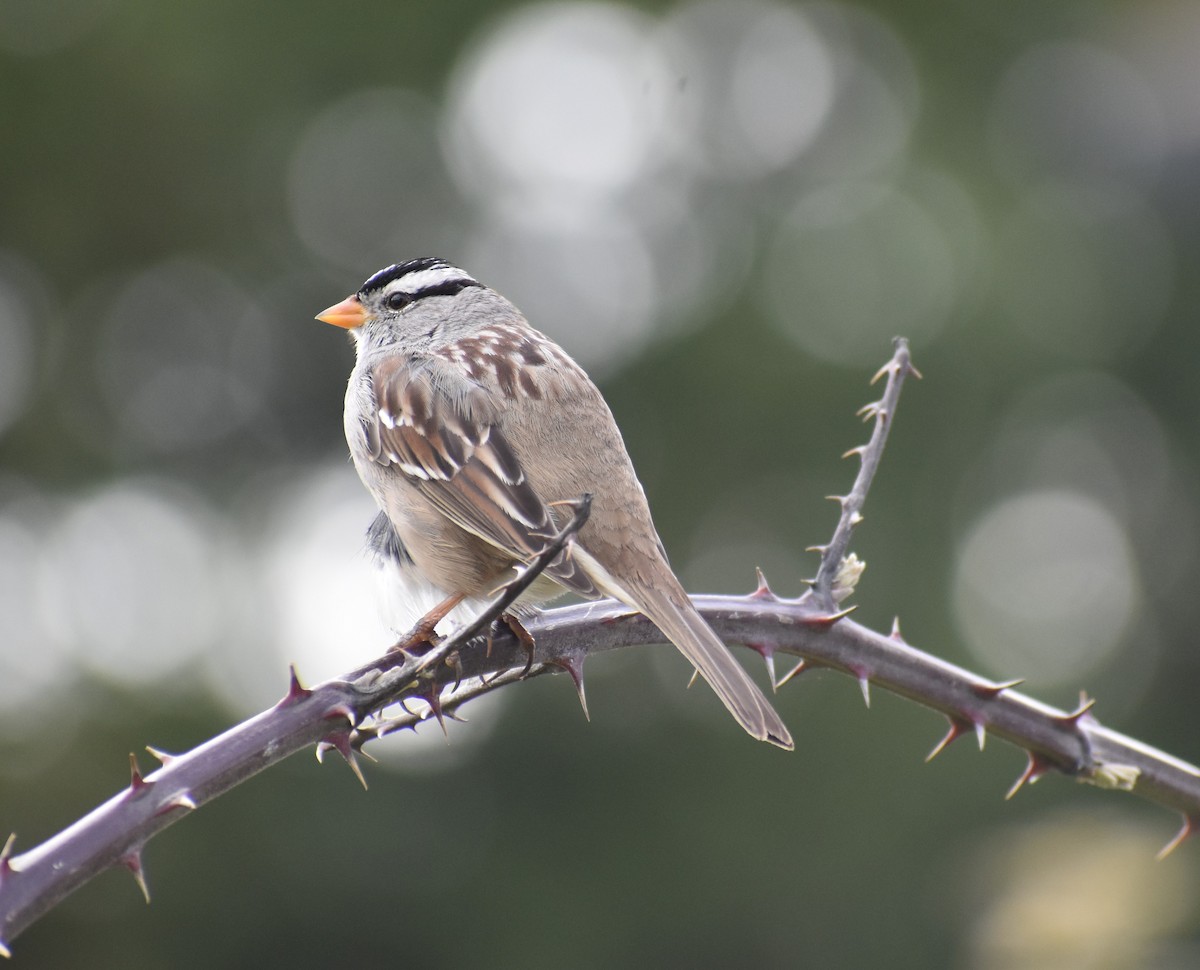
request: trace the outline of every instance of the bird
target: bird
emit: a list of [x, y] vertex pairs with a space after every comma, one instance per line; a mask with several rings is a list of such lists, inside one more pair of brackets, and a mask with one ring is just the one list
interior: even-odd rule
[[318, 314], [316, 319], [348, 330], [357, 354], [345, 395], [344, 428], [354, 466], [380, 509], [368, 532], [368, 544], [409, 582], [444, 597], [443, 612], [464, 601], [481, 601], [539, 552], [567, 515], [562, 505], [587, 493], [592, 495], [590, 516], [566, 551], [541, 574], [517, 602], [517, 611], [530, 611], [568, 591], [590, 600], [609, 596], [648, 617], [683, 654], [749, 735], [791, 751], [794, 741], [778, 713], [695, 608], [670, 565], [616, 421], [597, 386], [563, 348], [538, 330], [501, 294], [440, 257], [421, 257], [385, 267], [368, 278], [354, 294]]

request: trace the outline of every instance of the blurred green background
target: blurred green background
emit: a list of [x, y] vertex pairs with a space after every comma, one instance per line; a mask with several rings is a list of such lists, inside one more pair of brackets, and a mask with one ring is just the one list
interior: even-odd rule
[[[677, 570], [693, 591], [748, 591], [760, 564], [779, 592], [795, 596], [835, 518], [822, 496], [846, 488], [855, 468], [836, 457], [865, 437], [853, 414], [897, 332], [908, 336], [926, 380], [910, 386], [855, 549], [867, 562], [857, 618], [884, 630], [898, 614], [912, 643], [1066, 707], [1086, 687], [1103, 721], [1192, 761], [1200, 759], [1196, 686], [1200, 252], [1200, 7], [1192, 2], [560, 3], [3, 0], [0, 18], [0, 824], [28, 849], [121, 787], [128, 750], [188, 748], [280, 697], [291, 660], [310, 683], [375, 654], [389, 641], [374, 613], [362, 538], [372, 507], [345, 456], [340, 403], [352, 356], [341, 335], [311, 318], [386, 263], [441, 254], [507, 294], [598, 377], [623, 428]], [[100, 877], [15, 942], [19, 967], [512, 966], [1185, 967], [1200, 964], [1196, 845], [1153, 863], [1178, 820], [1147, 804], [1050, 779], [1003, 802], [1024, 755], [994, 741], [982, 755], [963, 742], [927, 768], [920, 760], [944, 730], [940, 717], [877, 692], [868, 712], [848, 678], [812, 674], [778, 698], [799, 744], [791, 757], [748, 741], [665, 648], [592, 661], [589, 725], [562, 677], [528, 684], [466, 711], [471, 723], [386, 741], [365, 794], [344, 767], [300, 756], [239, 789], [149, 844], [150, 909], [125, 873]]]

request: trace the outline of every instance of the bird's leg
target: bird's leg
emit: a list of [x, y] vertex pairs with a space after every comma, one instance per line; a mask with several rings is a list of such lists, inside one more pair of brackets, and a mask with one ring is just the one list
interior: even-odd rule
[[431, 646], [436, 645], [438, 638], [435, 631], [437, 625], [450, 612], [461, 603], [465, 596], [462, 592], [448, 597], [424, 615], [412, 629], [396, 644], [389, 648], [389, 652], [405, 652], [409, 649], [423, 643]]

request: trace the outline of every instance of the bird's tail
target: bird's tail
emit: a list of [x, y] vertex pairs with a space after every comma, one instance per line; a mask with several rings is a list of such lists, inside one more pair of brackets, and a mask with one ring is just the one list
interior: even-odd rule
[[790, 751], [794, 746], [790, 732], [770, 703], [728, 649], [697, 611], [680, 587], [676, 590], [638, 589], [631, 604], [646, 615], [695, 667], [738, 722], [752, 736]]

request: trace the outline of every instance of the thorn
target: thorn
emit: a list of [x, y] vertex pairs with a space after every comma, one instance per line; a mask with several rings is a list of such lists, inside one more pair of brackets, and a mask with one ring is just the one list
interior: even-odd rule
[[328, 720], [345, 719], [351, 728], [355, 727], [358, 720], [354, 712], [346, 704], [337, 704], [330, 708], [323, 716], [323, 720]]
[[366, 750], [364, 746], [367, 741], [374, 738], [356, 730], [355, 735], [351, 740], [351, 745], [356, 753], [374, 764], [378, 764], [379, 760]]
[[319, 762], [323, 762], [323, 756], [324, 752], [331, 749], [337, 751], [344, 759], [362, 786], [364, 790], [369, 789], [366, 780], [357, 759], [356, 753], [352, 745], [351, 730], [347, 729], [333, 732], [325, 737], [317, 746], [316, 753]]
[[120, 862], [130, 871], [142, 893], [147, 904], [150, 904], [150, 897], [141, 859], [141, 848], [133, 850], [121, 857]]
[[342, 758], [346, 759], [346, 764], [350, 766], [350, 771], [354, 772], [354, 777], [359, 779], [359, 784], [362, 785], [362, 790], [367, 791], [367, 779], [362, 772], [362, 768], [352, 749], [349, 754], [343, 753], [342, 750], [338, 750], [338, 754], [342, 754]]
[[809, 666], [805, 659], [801, 658], [792, 669], [780, 680], [773, 684], [773, 688], [776, 692], [804, 671]]
[[1043, 759], [1031, 752], [1027, 752], [1027, 764], [1024, 770], [1005, 795], [1005, 800], [1010, 800], [1026, 783], [1034, 784], [1049, 770], [1049, 766]]
[[776, 672], [773, 651], [763, 651], [762, 655], [774, 693], [776, 682]]
[[869, 710], [870, 707], [870, 684], [868, 676], [866, 672], [856, 672], [859, 687], [863, 697], [865, 705]]
[[189, 811], [197, 809], [197, 804], [187, 791], [181, 791], [163, 804], [155, 813], [157, 817], [175, 809], [183, 809]]
[[6, 875], [14, 871], [11, 865], [10, 861], [16, 838], [16, 833], [11, 833], [8, 837], [4, 845], [0, 850], [0, 883], [2, 883]]
[[831, 627], [839, 621], [853, 612], [858, 608], [855, 604], [843, 610], [832, 614], [824, 614], [805, 616], [801, 618], [801, 623], [807, 626], [825, 628]]
[[365, 724], [357, 729], [358, 739], [355, 746], [361, 754], [373, 761], [377, 760], [362, 747], [368, 740], [374, 740], [383, 736], [382, 729], [386, 722], [382, 712], [376, 712], [372, 717], [371, 723]]
[[827, 544], [816, 544], [805, 548], [806, 552], [816, 553], [823, 556], [828, 551], [829, 547]]
[[907, 372], [915, 378], [919, 380], [923, 380], [923, 375], [910, 361], [907, 365]]
[[428, 703], [433, 714], [436, 718], [443, 732], [444, 737], [448, 740], [448, 735], [440, 697], [440, 690], [437, 685], [431, 683], [429, 687], [429, 694], [422, 698]]
[[925, 763], [929, 763], [952, 743], [968, 731], [970, 727], [969, 722], [946, 715], [950, 726], [946, 734], [935, 746], [925, 758]]
[[276, 709], [284, 708], [300, 702], [311, 696], [312, 691], [302, 686], [298, 678], [294, 664], [290, 664], [289, 669], [289, 685], [287, 693], [276, 705]]
[[897, 366], [893, 359], [881, 367], [872, 377], [869, 382], [869, 386], [876, 384], [883, 376], [888, 375], [895, 371]]
[[994, 683], [990, 684], [982, 683], [972, 684], [971, 689], [976, 695], [984, 699], [993, 699], [1003, 692], [1024, 683], [1024, 678], [1020, 678], [1001, 683]]
[[978, 744], [979, 751], [982, 752], [984, 751], [987, 735], [985, 722], [978, 720], [973, 722]]
[[893, 622], [889, 636], [894, 641], [908, 645], [901, 633], [898, 616], [894, 616]]
[[386, 656], [399, 656], [399, 664], [415, 661], [420, 659], [420, 654], [410, 649], [415, 644], [407, 638], [398, 641], [387, 648]]
[[861, 458], [864, 454], [866, 450], [866, 445], [861, 445], [853, 448], [849, 449], [841, 455], [841, 459], [846, 459], [852, 456], [857, 456]]
[[774, 689], [776, 676], [775, 659], [775, 655], [776, 645], [772, 643], [754, 642], [746, 642], [744, 645], [753, 651], [763, 658], [772, 686]]
[[131, 752], [129, 756], [131, 781], [129, 790], [131, 795], [135, 796], [140, 794], [153, 786], [153, 782], [146, 782], [143, 778], [136, 760], [135, 754]]
[[163, 767], [166, 767], [179, 756], [171, 754], [147, 745], [144, 749], [158, 760]]
[[1070, 727], [1076, 725], [1085, 718], [1094, 722], [1095, 718], [1089, 713], [1097, 701], [1093, 698], [1089, 698], [1085, 692], [1081, 691], [1079, 705], [1071, 712], [1054, 719]]
[[756, 575], [757, 585], [755, 590], [751, 595], [751, 599], [760, 599], [772, 601], [779, 599], [769, 587], [769, 584], [761, 568], [756, 567]]
[[415, 735], [418, 722], [411, 722], [399, 725], [395, 722], [401, 719], [398, 717], [395, 719], [389, 719], [379, 724], [373, 728], [374, 738], [381, 739], [403, 730], [411, 730]]
[[1169, 855], [1180, 845], [1195, 833], [1197, 826], [1196, 820], [1191, 816], [1184, 814], [1182, 826], [1175, 836], [1157, 853], [1156, 859], [1160, 861], [1164, 859]]
[[856, 416], [861, 417], [864, 423], [868, 422], [874, 419], [886, 420], [888, 416], [888, 412], [882, 405], [882, 401], [876, 401], [865, 405], [856, 412]]
[[844, 507], [850, 499], [846, 496], [834, 495], [826, 495], [824, 499], [838, 503]]
[[685, 688], [686, 690], [690, 690], [696, 683], [699, 678], [699, 672], [697, 668], [694, 668]]
[[583, 665], [586, 654], [580, 654], [578, 660], [569, 656], [553, 659], [548, 662], [559, 667], [568, 673], [574, 685], [586, 720], [590, 723], [590, 716], [587, 704], [583, 673]]

